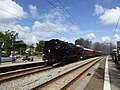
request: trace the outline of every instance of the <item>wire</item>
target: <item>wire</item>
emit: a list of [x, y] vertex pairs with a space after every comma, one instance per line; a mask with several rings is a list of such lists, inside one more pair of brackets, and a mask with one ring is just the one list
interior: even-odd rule
[[[74, 20], [74, 22], [75, 20], [77, 24], [79, 24], [75, 17], [67, 10], [66, 11]], [[66, 7], [58, 0], [56, 1], [64, 8]]]
[[[80, 25], [80, 27], [84, 28], [82, 29], [84, 30], [86, 29], [82, 26], [81, 26], [75, 17], [67, 10], [66, 11], [74, 20], [78, 25]], [[56, 1], [64, 8], [66, 7], [58, 0]], [[84, 33], [82, 30], [82, 33], [86, 35], [87, 34], [89, 33]], [[79, 30], [81, 31], [80, 28]]]
[[[60, 10], [52, 3], [48, 0], [45, 0], [57, 10], [66, 18], [67, 18], [69, 22], [71, 22], [74, 26], [78, 27], [79, 26], [75, 26], [77, 25], [68, 17]], [[75, 17], [71, 15], [75, 22], [76, 20], [77, 24], [79, 24], [78, 21], [74, 18]], [[63, 4], [59, 2], [61, 1], [57, 0], [60, 5], [64, 8]], [[84, 33], [84, 32], [79, 29], [79, 31], [83, 32], [83, 34], [86, 34], [85, 35], [89, 33]], [[67, 10], [68, 14], [70, 14], [69, 11], [68, 12]]]
[[[22, 17], [15, 14], [9, 12], [2, 9], [0, 9], [0, 11], [6, 12], [10, 14], [20, 18], [30, 22], [32, 23], [34, 22], [28, 19], [26, 19]], [[47, 29], [57, 33], [60, 35], [62, 34], [58, 32], [51, 29], [51, 28], [41, 25], [39, 25]]]
[[70, 22], [74, 25], [75, 25], [73, 21], [71, 20], [69, 19], [71, 18], [69, 18], [61, 11], [52, 3], [48, 0], [45, 0], [50, 4], [57, 10], [66, 18], [70, 21], [68, 22]]
[[120, 14], [117, 22], [115, 28], [113, 35], [113, 37], [116, 33], [117, 29], [120, 19]]
[[[18, 15], [12, 13], [4, 10], [2, 9], [0, 9], [0, 11], [3, 11], [15, 16], [27, 21], [32, 22], [30, 23], [34, 23], [32, 20], [28, 19], [25, 18]], [[54, 32], [59, 34], [60, 36], [61, 34], [61, 33], [57, 31], [55, 31], [48, 27], [41, 25], [43, 27]], [[69, 37], [70, 37], [70, 34], [67, 33], [66, 35]], [[2, 1], [3, 4], [8, 5], [8, 4], [4, 2], [4, 4]], [[11, 6], [14, 10], [16, 8], [14, 8]], [[64, 34], [66, 33], [61, 32]], [[38, 20], [39, 22], [39, 19]]]

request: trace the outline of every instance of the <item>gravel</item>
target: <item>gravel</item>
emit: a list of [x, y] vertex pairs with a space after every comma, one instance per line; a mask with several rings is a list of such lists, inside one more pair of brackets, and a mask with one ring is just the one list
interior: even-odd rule
[[30, 75], [20, 78], [16, 79], [17, 80], [12, 80], [4, 83], [0, 83], [0, 90], [27, 90], [32, 89], [32, 88], [37, 86], [43, 84], [43, 83], [48, 81], [55, 77], [56, 77], [64, 73], [69, 71], [74, 68], [77, 67], [86, 62], [89, 62], [90, 61], [94, 59], [87, 59], [87, 61], [86, 60], [70, 64], [66, 65], [63, 67], [61, 67], [55, 68], [51, 70], [45, 71]]

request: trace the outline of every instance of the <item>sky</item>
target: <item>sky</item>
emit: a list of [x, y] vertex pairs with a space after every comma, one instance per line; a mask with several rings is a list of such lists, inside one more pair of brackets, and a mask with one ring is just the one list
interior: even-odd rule
[[0, 32], [4, 32], [8, 30], [15, 31], [19, 33], [18, 40], [22, 40], [26, 43], [31, 45], [32, 44], [36, 45], [35, 44], [40, 40], [60, 39], [71, 43], [74, 43], [76, 39], [82, 38], [91, 40], [92, 42], [96, 42], [107, 43], [111, 42], [115, 44], [118, 41], [120, 41], [120, 0], [0, 0]]

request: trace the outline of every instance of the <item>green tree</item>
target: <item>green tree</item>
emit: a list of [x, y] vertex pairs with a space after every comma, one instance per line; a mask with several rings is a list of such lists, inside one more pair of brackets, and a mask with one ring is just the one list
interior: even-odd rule
[[7, 55], [8, 55], [12, 52], [10, 51], [13, 50], [12, 43], [17, 39], [18, 35], [19, 34], [14, 31], [7, 30], [9, 31], [5, 31], [5, 33], [3, 37], [5, 45], [4, 43], [4, 50], [7, 51]]
[[37, 43], [36, 42], [36, 46], [35, 50], [39, 52], [42, 52], [43, 50], [44, 44], [45, 46], [45, 41], [41, 40]]
[[0, 33], [0, 41], [3, 42], [3, 37], [4, 35], [1, 31]]

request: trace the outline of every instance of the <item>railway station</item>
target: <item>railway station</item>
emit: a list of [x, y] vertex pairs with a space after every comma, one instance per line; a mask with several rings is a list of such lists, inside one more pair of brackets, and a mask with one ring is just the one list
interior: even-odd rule
[[120, 90], [120, 0], [0, 0], [0, 90]]
[[[68, 66], [73, 68], [75, 64], [77, 68], [80, 64], [80, 67], [82, 67], [81, 65], [89, 61], [93, 61], [94, 58], [97, 62], [98, 63], [93, 64], [93, 66], [89, 66], [91, 67], [85, 71], [81, 70], [80, 73], [80, 75], [72, 78], [75, 78], [71, 81], [70, 82], [68, 78], [68, 81], [69, 83], [62, 86], [61, 83], [62, 82], [66, 83], [64, 82], [66, 81], [67, 83], [67, 77], [66, 80], [64, 75], [60, 80], [58, 81], [60, 82], [55, 81], [51, 81], [55, 79], [53, 78], [60, 77], [58, 76], [63, 74], [61, 73], [65, 73], [69, 71], [70, 70], [66, 70], [65, 72], [65, 67], [67, 68], [69, 67], [64, 65], [64, 69], [62, 69], [63, 67], [59, 67], [55, 68], [58, 71], [54, 70], [54, 73], [58, 73], [56, 74], [45, 72], [49, 74], [45, 77], [43, 77], [43, 81], [42, 78], [40, 78], [36, 81], [37, 80], [33, 80], [31, 84], [29, 80], [28, 82], [29, 84], [24, 85], [24, 87], [20, 85], [18, 88], [16, 85], [15, 85], [10, 84], [10, 87], [8, 84], [16, 81], [18, 78], [18, 80], [23, 77], [24, 76], [25, 77], [27, 78], [31, 76], [29, 76], [30, 73], [30, 75], [34, 74], [32, 72], [35, 74], [42, 72], [42, 68], [45, 70], [49, 69], [48, 70], [52, 69], [50, 67], [46, 67], [46, 68], [42, 67], [42, 66], [43, 62], [40, 66], [40, 63], [39, 66], [34, 63], [38, 63], [42, 62], [44, 61], [37, 61], [25, 63], [13, 63], [15, 64], [8, 62], [10, 63], [6, 62], [0, 66], [0, 69], [4, 68], [6, 69], [12, 67], [10, 66], [17, 68], [15, 67], [23, 67], [27, 69], [16, 68], [19, 69], [15, 71], [14, 68], [12, 68], [14, 71], [11, 71], [0, 73], [1, 78], [0, 81], [4, 83], [1, 83], [0, 86], [3, 89], [9, 90], [11, 86], [11, 89], [17, 88], [22, 89], [32, 89], [39, 90], [48, 89], [52, 90], [54, 89], [58, 90], [61, 89], [84, 90], [119, 90], [120, 88], [120, 84], [119, 86], [120, 80], [120, 70], [118, 65], [114, 63], [114, 62], [110, 56], [104, 56], [103, 58], [99, 57], [99, 60], [98, 57], [89, 59], [86, 62], [86, 60], [73, 63], [73, 66], [72, 64], [68, 64], [71, 66]], [[31, 63], [32, 64], [37, 67], [30, 67], [30, 66]], [[55, 82], [61, 84], [57, 86], [56, 86]], [[11, 76], [13, 72], [16, 75], [14, 76], [13, 74], [12, 78]], [[20, 76], [16, 76], [17, 72], [20, 75]], [[37, 71], [38, 67], [41, 70]], [[61, 82], [62, 78], [64, 78], [63, 82], [62, 80]], [[28, 66], [29, 66], [29, 67], [25, 67], [25, 65]], [[27, 73], [28, 73], [27, 71], [29, 71], [29, 73], [28, 75]], [[33, 69], [33, 71], [31, 71], [28, 70], [32, 70]], [[35, 72], [34, 70], [35, 68], [36, 70]], [[48, 79], [47, 81], [44, 79]], [[22, 76], [21, 74], [22, 74], [24, 75]], [[8, 86], [6, 86], [7, 83]], [[72, 74], [74, 75], [73, 72]], [[85, 68], [84, 66], [83, 68]], [[58, 68], [62, 68], [60, 69]], [[75, 74], [77, 75], [77, 73]], [[10, 77], [8, 77], [9, 75]], [[16, 80], [14, 80], [15, 78]], [[98, 58], [98, 61], [97, 60]], [[51, 71], [52, 73], [52, 70]], [[23, 72], [24, 70], [24, 73]], [[26, 73], [25, 72], [26, 70]], [[81, 72], [82, 71], [84, 72]], [[49, 83], [50, 82], [52, 83]]]

